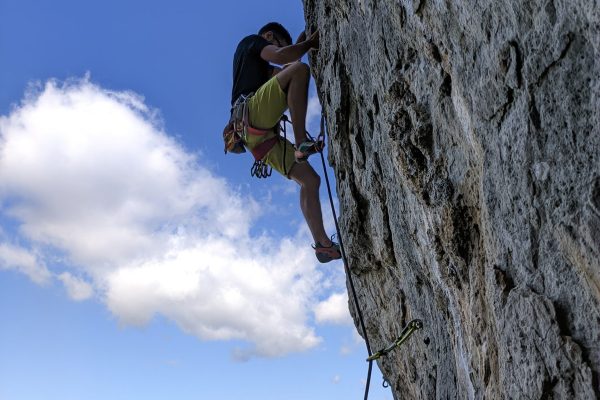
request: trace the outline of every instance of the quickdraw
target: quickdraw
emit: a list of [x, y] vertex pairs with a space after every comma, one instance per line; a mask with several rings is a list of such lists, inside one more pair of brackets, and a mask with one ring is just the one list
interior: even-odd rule
[[368, 362], [376, 360], [386, 355], [392, 351], [396, 348], [400, 346], [406, 341], [407, 341], [414, 331], [422, 329], [423, 325], [422, 321], [418, 319], [413, 319], [415, 320], [410, 321], [408, 325], [404, 328], [399, 337], [392, 343], [387, 347], [378, 351], [366, 359]]
[[252, 166], [251, 169], [251, 176], [255, 177], [260, 179], [267, 178], [272, 175], [272, 168], [261, 160], [256, 160]]

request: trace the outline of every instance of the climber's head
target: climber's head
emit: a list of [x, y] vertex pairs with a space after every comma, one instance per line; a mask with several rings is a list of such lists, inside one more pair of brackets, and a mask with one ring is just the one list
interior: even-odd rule
[[292, 40], [291, 36], [287, 30], [280, 24], [276, 22], [270, 22], [261, 28], [258, 33], [260, 35], [268, 41], [273, 44], [279, 47], [284, 47], [288, 46], [292, 44]]

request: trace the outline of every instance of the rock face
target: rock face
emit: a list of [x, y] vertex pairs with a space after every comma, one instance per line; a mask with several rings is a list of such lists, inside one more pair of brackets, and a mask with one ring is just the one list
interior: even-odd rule
[[378, 362], [397, 399], [594, 399], [600, 395], [600, 9], [599, 0], [461, 1], [435, 0], [303, 0], [308, 28], [320, 30], [321, 48], [310, 60], [330, 130], [330, 161], [336, 172], [341, 227], [373, 351], [391, 343], [410, 319], [421, 318], [425, 325], [406, 344]]

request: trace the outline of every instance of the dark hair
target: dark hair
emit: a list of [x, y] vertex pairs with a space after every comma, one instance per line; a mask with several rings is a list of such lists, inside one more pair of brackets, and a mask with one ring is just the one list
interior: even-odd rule
[[283, 39], [287, 41], [287, 43], [291, 45], [293, 42], [290, 34], [280, 23], [274, 22], [270, 22], [261, 28], [258, 33], [260, 35], [270, 31], [278, 35]]

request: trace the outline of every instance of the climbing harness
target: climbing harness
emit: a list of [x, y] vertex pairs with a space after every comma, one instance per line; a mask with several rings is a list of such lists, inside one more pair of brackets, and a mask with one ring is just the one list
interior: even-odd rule
[[[368, 369], [364, 396], [364, 400], [368, 400], [372, 370], [372, 365], [374, 361], [384, 356], [405, 342], [412, 334], [416, 330], [421, 329], [423, 325], [421, 320], [416, 319], [411, 321], [408, 325], [402, 332], [399, 338], [389, 346], [373, 354], [371, 348], [364, 321], [362, 312], [356, 292], [351, 272], [349, 268], [335, 209], [332, 192], [322, 147], [319, 150], [329, 198], [332, 213], [343, 261], [345, 272], [348, 278], [353, 299], [357, 313], [361, 330], [362, 330], [368, 354], [367, 363], [368, 361]], [[323, 112], [321, 116], [320, 131], [317, 140], [325, 140], [326, 125]], [[389, 386], [389, 382], [384, 378], [383, 387]], [[312, 140], [314, 139], [307, 132], [307, 136]]]
[[[248, 136], [264, 136], [271, 132], [275, 132], [275, 136], [260, 143], [250, 150], [255, 160], [251, 168], [251, 176], [259, 178], [266, 178], [272, 175], [272, 167], [263, 161], [266, 155], [277, 143], [281, 139], [280, 135], [283, 131], [284, 139], [282, 140], [287, 140], [286, 124], [289, 120], [286, 115], [282, 115], [281, 119], [275, 127], [268, 129], [260, 129], [252, 127], [249, 122], [249, 117], [248, 102], [253, 93], [247, 95], [241, 95], [232, 106], [230, 119], [223, 132], [224, 148], [224, 153], [231, 152], [237, 154], [246, 152], [245, 142]], [[284, 146], [283, 155], [283, 164], [286, 177], [288, 173], [285, 161], [286, 151], [286, 146]]]

